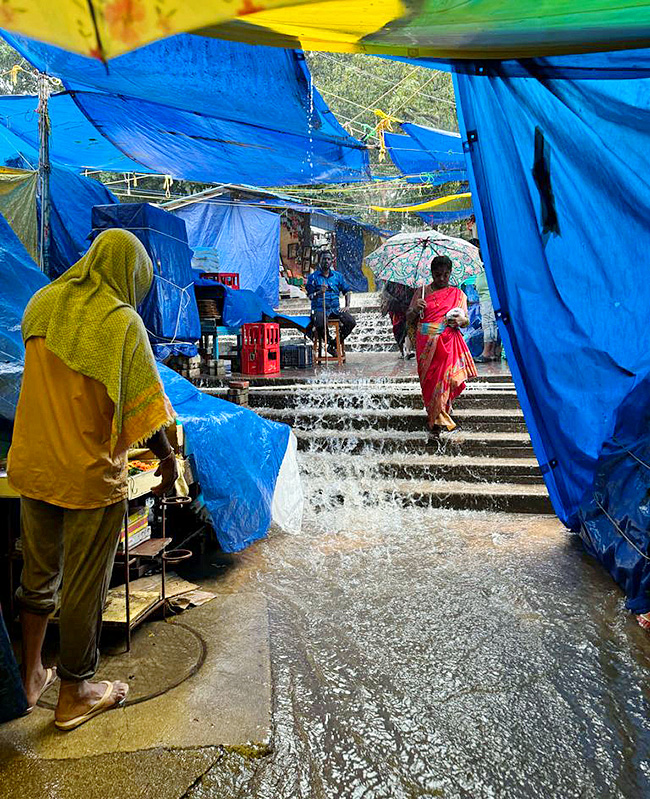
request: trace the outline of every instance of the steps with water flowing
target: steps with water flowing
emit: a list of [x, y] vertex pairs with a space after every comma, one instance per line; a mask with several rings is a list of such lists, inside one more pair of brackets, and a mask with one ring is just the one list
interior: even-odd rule
[[[429, 434], [414, 363], [401, 361], [394, 353], [351, 354], [344, 369], [333, 366], [319, 370], [316, 376], [298, 372], [251, 382], [250, 406], [266, 418], [291, 425], [297, 435], [308, 500], [317, 507], [332, 502], [355, 502], [363, 505], [383, 503], [412, 506], [486, 510], [526, 513], [550, 513], [551, 508], [511, 378], [501, 367], [488, 367], [455, 403], [453, 415], [460, 428], [435, 438]], [[221, 394], [224, 388], [206, 388], [210, 393]]]
[[[481, 367], [482, 373], [453, 405], [458, 431], [434, 438], [429, 434], [414, 362], [399, 360], [389, 319], [380, 315], [378, 295], [355, 295], [352, 310], [358, 324], [346, 343], [348, 360], [343, 370], [334, 365], [319, 369], [316, 375], [298, 370], [267, 378], [251, 378], [250, 405], [265, 418], [291, 425], [297, 437], [308, 500], [320, 507], [328, 502], [374, 503], [549, 514], [551, 506], [535, 457], [511, 377], [501, 365]], [[293, 301], [282, 308], [288, 314], [309, 314], [309, 306], [303, 301]], [[303, 340], [301, 333], [283, 330], [282, 341]], [[225, 393], [223, 386], [203, 389], [217, 395]]]

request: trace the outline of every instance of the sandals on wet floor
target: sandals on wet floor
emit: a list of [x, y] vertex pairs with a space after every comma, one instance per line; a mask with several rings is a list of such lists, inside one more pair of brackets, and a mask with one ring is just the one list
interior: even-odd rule
[[46, 668], [46, 679], [44, 684], [35, 703], [29, 707], [28, 707], [24, 714], [26, 715], [30, 714], [34, 709], [36, 705], [45, 692], [53, 685], [57, 678], [56, 669], [50, 668]]
[[62, 731], [69, 731], [75, 729], [89, 720], [103, 712], [123, 705], [128, 694], [128, 685], [126, 694], [122, 699], [115, 703], [111, 702], [110, 699], [115, 683], [110, 681], [102, 681], [106, 686], [105, 692], [101, 699], [89, 710], [86, 713], [69, 720], [60, 722], [55, 720], [55, 724], [56, 728]]

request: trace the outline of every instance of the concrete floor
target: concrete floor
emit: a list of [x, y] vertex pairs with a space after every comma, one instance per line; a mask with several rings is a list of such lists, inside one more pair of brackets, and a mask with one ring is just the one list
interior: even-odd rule
[[[271, 680], [267, 604], [263, 596], [250, 590], [231, 594], [219, 593], [215, 599], [165, 623], [161, 621], [143, 625], [137, 631], [131, 653], [104, 657], [98, 678], [123, 678], [135, 683], [130, 705], [104, 714], [75, 731], [61, 734], [53, 727], [53, 711], [38, 706], [29, 717], [0, 726], [0, 798], [19, 796], [89, 798], [152, 796], [151, 785], [155, 781], [157, 799], [180, 796], [227, 749], [257, 756], [268, 752], [271, 735]], [[148, 693], [157, 693], [184, 676], [192, 666], [201, 665], [197, 672], [174, 688], [147, 701], [136, 702]], [[50, 690], [43, 700], [56, 701], [56, 689]]]

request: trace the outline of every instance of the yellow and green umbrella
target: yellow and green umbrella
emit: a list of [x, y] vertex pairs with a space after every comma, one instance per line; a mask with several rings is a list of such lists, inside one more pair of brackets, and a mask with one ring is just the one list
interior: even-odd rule
[[107, 59], [173, 34], [190, 32], [247, 42], [304, 49], [379, 54], [407, 57], [480, 58], [515, 58], [650, 46], [650, 1], [644, 0], [465, 0], [457, 3], [446, 0], [55, 0], [0, 0], [0, 27], [82, 54]]

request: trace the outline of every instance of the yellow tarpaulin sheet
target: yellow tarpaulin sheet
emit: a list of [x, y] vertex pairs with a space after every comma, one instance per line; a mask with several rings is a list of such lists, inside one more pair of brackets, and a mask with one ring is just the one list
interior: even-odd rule
[[36, 200], [38, 173], [34, 171], [17, 170], [0, 166], [0, 214], [4, 217], [34, 260], [38, 261], [38, 234]]

